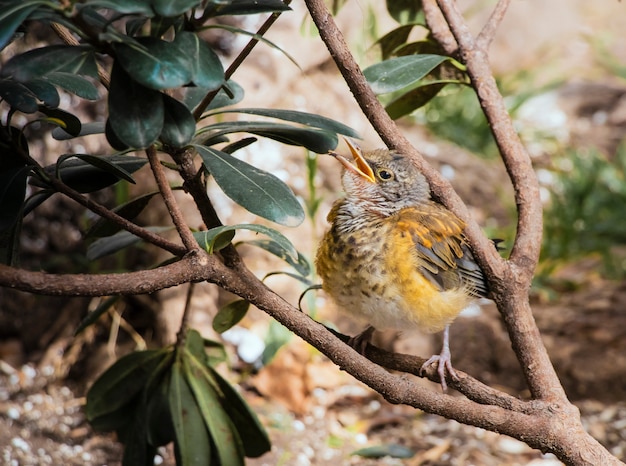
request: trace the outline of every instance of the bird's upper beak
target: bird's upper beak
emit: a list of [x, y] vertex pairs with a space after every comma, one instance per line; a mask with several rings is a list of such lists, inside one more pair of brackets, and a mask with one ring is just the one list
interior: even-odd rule
[[329, 151], [329, 154], [334, 157], [349, 171], [363, 178], [372, 183], [377, 182], [372, 169], [363, 156], [360, 148], [348, 139], [346, 137], [345, 141], [349, 148], [355, 163], [351, 163], [347, 158], [333, 151]]

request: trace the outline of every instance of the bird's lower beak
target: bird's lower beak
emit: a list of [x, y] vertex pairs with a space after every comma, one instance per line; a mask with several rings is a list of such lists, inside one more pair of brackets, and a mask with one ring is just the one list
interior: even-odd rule
[[334, 157], [349, 171], [360, 176], [370, 182], [375, 184], [376, 180], [372, 169], [363, 156], [360, 148], [348, 139], [345, 139], [346, 142], [354, 159], [354, 164], [350, 162], [347, 158], [333, 151], [329, 151], [329, 154]]

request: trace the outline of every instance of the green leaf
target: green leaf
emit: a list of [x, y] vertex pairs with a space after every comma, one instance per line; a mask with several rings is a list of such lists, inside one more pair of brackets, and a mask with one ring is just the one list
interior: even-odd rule
[[0, 98], [5, 101], [13, 108], [27, 114], [35, 113], [39, 109], [36, 95], [26, 86], [11, 79], [2, 79], [0, 82]]
[[[92, 261], [117, 252], [144, 240], [127, 231], [122, 231], [112, 236], [101, 238], [93, 242], [88, 248], [86, 254], [87, 259]], [[164, 231], [170, 230], [174, 227], [145, 227], [145, 229], [157, 233]]]
[[13, 0], [5, 0], [0, 3], [0, 51], [7, 45], [22, 22], [35, 10], [41, 5], [44, 5], [46, 2], [42, 0], [30, 0], [17, 2]]
[[91, 422], [99, 417], [112, 413], [123, 407], [133, 400], [140, 392], [155, 369], [172, 349], [160, 349], [133, 352], [124, 356], [117, 361], [96, 380], [87, 393], [85, 412], [87, 419]]
[[171, 372], [167, 371], [166, 373], [158, 377], [159, 380], [154, 387], [148, 387], [149, 392], [144, 395], [148, 398], [147, 405], [147, 415], [145, 421], [147, 432], [147, 440], [149, 444], [155, 447], [165, 445], [175, 440], [176, 434], [171, 413], [169, 399], [169, 392], [171, 384]]
[[[126, 155], [95, 156], [84, 154], [68, 154], [63, 157], [63, 162], [60, 167], [55, 164], [45, 167], [45, 172], [52, 177], [58, 171], [60, 178], [65, 184], [82, 193], [87, 193], [96, 191], [112, 185], [123, 179], [133, 182], [130, 175], [141, 168], [147, 163], [147, 159]], [[32, 184], [41, 187], [48, 187], [44, 182], [33, 179]]]
[[181, 48], [181, 41], [168, 42], [154, 37], [140, 37], [133, 43], [123, 43], [113, 44], [117, 57], [117, 61], [132, 78], [147, 88], [158, 90], [180, 87], [190, 82], [192, 78], [191, 63], [186, 51]]
[[160, 136], [162, 142], [173, 147], [178, 148], [185, 146], [191, 141], [195, 133], [196, 123], [192, 115], [186, 106], [170, 96], [163, 94], [163, 100], [164, 116], [163, 127]]
[[207, 231], [194, 232], [193, 235], [201, 247], [210, 253], [215, 250], [215, 244], [219, 239], [220, 235], [240, 229], [250, 230], [267, 235], [275, 242], [277, 247], [281, 248], [285, 255], [289, 256], [292, 260], [297, 260], [298, 256], [298, 252], [290, 241], [278, 231], [263, 225], [253, 224], [239, 224], [235, 225], [227, 225], [213, 228]]
[[238, 15], [247, 15], [261, 13], [290, 11], [291, 9], [281, 0], [231, 0], [228, 2], [222, 3], [220, 2], [215, 16]]
[[402, 25], [386, 34], [376, 41], [375, 45], [380, 45], [382, 58], [385, 60], [391, 57], [395, 50], [405, 43], [413, 29], [417, 25], [411, 24]]
[[449, 82], [432, 82], [418, 87], [399, 97], [387, 105], [385, 109], [391, 118], [395, 120], [410, 113], [426, 104], [436, 96]]
[[120, 296], [111, 296], [106, 299], [99, 304], [93, 311], [89, 312], [85, 318], [80, 322], [74, 334], [75, 336], [81, 333], [85, 329], [89, 326], [95, 323], [100, 317], [120, 300]]
[[58, 92], [55, 87], [44, 79], [35, 79], [22, 84], [26, 87], [36, 96], [38, 100], [42, 102], [49, 108], [57, 108], [60, 102], [60, 97]]
[[244, 465], [244, 454], [242, 442], [228, 415], [221, 404], [219, 396], [212, 384], [213, 378], [209, 372], [207, 366], [203, 364], [190, 353], [185, 350], [183, 360], [183, 364], [186, 380], [191, 388], [205, 423], [217, 452], [218, 464], [233, 466]]
[[88, 80], [80, 76], [71, 73], [63, 72], [53, 72], [46, 75], [43, 79], [45, 79], [51, 83], [67, 91], [87, 100], [95, 100], [99, 99], [99, 93], [96, 87]]
[[429, 74], [432, 70], [442, 63], [450, 58], [445, 56], [425, 54], [426, 55], [415, 55], [392, 58], [371, 66], [364, 70], [364, 74], [373, 91], [378, 95], [397, 91], [412, 85], [419, 81]]
[[85, 75], [97, 78], [97, 69], [94, 50], [91, 46], [85, 45], [74, 46], [66, 45], [52, 45], [31, 50], [13, 57], [4, 66], [1, 72], [2, 76], [12, 76], [16, 81], [26, 82], [35, 78], [45, 77], [51, 73], [56, 72]]
[[338, 140], [335, 133], [324, 130], [296, 127], [280, 123], [260, 121], [235, 121], [229, 122], [217, 123], [203, 127], [198, 133], [198, 139], [207, 132], [211, 135], [202, 143], [206, 145], [211, 145], [220, 141], [221, 137], [227, 134], [241, 132], [245, 132], [273, 139], [285, 144], [302, 146], [316, 153], [326, 153], [330, 150], [336, 148]]
[[241, 321], [248, 311], [250, 304], [247, 300], [235, 300], [222, 307], [215, 315], [212, 324], [213, 329], [218, 333], [223, 333]]
[[141, 14], [150, 17], [155, 16], [152, 7], [153, 0], [87, 0], [84, 5], [93, 8], [106, 8], [122, 14]]
[[251, 108], [245, 108], [241, 109], [225, 110], [212, 114], [239, 113], [250, 114], [264, 116], [306, 125], [310, 127], [317, 128], [330, 131], [350, 137], [360, 139], [360, 135], [353, 129], [344, 124], [332, 119], [324, 117], [320, 115], [290, 110]]
[[[105, 122], [89, 122], [81, 124], [80, 132], [76, 136], [77, 137], [89, 135], [94, 134], [99, 134], [104, 133], [105, 129]], [[70, 134], [64, 130], [60, 127], [58, 127], [53, 129], [52, 134], [53, 138], [61, 141], [66, 140], [73, 139], [75, 136]]]
[[411, 458], [416, 454], [412, 450], [401, 445], [393, 444], [389, 444], [387, 445], [382, 445], [363, 448], [352, 452], [352, 455], [357, 455], [366, 458], [381, 458], [387, 456], [394, 458]]
[[0, 207], [0, 232], [4, 232], [13, 227], [20, 216], [22, 212], [26, 194], [26, 182], [32, 168], [31, 166], [13, 168], [6, 171], [0, 172]]
[[202, 0], [152, 0], [152, 6], [158, 15], [166, 17], [181, 15], [189, 10], [202, 3]]
[[181, 361], [178, 356], [171, 370], [169, 393], [169, 405], [176, 438], [177, 451], [181, 460], [180, 464], [186, 466], [205, 466], [210, 464], [212, 445], [205, 423], [196, 399], [185, 378]]
[[251, 212], [267, 219], [286, 226], [298, 226], [304, 219], [304, 212], [300, 204], [288, 186], [272, 174], [258, 169], [224, 152], [215, 149], [195, 145], [196, 148], [202, 159], [204, 164], [224, 193], [237, 203]]
[[155, 142], [162, 130], [164, 119], [164, 108], [162, 94], [156, 91], [143, 86], [135, 81], [124, 71], [116, 61], [113, 66], [109, 96], [109, 121], [112, 130], [120, 141], [135, 149], [144, 148]]
[[47, 116], [46, 121], [64, 129], [65, 131], [73, 136], [77, 136], [80, 134], [81, 126], [80, 120], [72, 114], [63, 110], [55, 108], [50, 108], [43, 106], [39, 106], [39, 111]]
[[297, 251], [297, 258], [295, 258], [284, 249], [282, 245], [272, 240], [254, 240], [252, 241], [245, 241], [244, 244], [256, 246], [261, 248], [267, 251], [285, 261], [299, 273], [304, 276], [308, 276], [311, 272], [311, 268], [308, 260]]
[[230, 244], [235, 235], [235, 230], [227, 230], [223, 231], [217, 226], [218, 232], [215, 228], [208, 231], [194, 232], [193, 235], [200, 245], [202, 247], [210, 254], [220, 250]]
[[414, 23], [421, 21], [423, 21], [423, 12], [421, 0], [387, 0], [386, 3], [388, 11], [391, 17], [401, 24]]
[[[142, 212], [154, 195], [159, 194], [158, 191], [154, 191], [133, 199], [117, 207], [112, 211], [120, 216], [128, 220], [132, 220], [135, 218]], [[91, 225], [85, 234], [85, 238], [95, 238], [111, 236], [121, 230], [121, 226], [104, 217], [101, 217]]]
[[244, 440], [243, 445], [245, 456], [254, 458], [259, 457], [271, 449], [271, 444], [267, 433], [259, 421], [255, 413], [251, 410], [238, 392], [225, 380], [215, 371], [213, 371], [213, 376], [222, 392], [223, 396], [222, 405], [226, 407], [231, 420], [238, 432], [240, 438]]
[[179, 48], [180, 52], [185, 54], [189, 59], [191, 67], [191, 81], [198, 87], [208, 90], [215, 90], [224, 84], [224, 71], [222, 63], [216, 53], [202, 40], [196, 34], [186, 31], [182, 31], [177, 34], [175, 45]]

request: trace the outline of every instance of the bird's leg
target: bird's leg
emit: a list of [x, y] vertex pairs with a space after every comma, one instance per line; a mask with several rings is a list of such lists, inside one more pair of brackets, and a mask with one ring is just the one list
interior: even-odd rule
[[421, 366], [420, 373], [421, 374], [434, 362], [438, 362], [438, 373], [440, 377], [440, 383], [444, 392], [447, 390], [446, 376], [446, 372], [450, 375], [453, 380], [458, 380], [459, 378], [451, 363], [451, 354], [449, 346], [449, 325], [446, 326], [443, 332], [443, 344], [442, 349], [439, 355], [433, 355]]
[[350, 338], [347, 343], [350, 346], [362, 355], [364, 356], [367, 345], [370, 341], [375, 330], [374, 326], [369, 326], [360, 333], [355, 336]]

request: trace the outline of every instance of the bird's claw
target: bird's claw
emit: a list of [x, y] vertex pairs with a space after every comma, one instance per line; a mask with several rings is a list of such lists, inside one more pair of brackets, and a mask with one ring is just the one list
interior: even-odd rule
[[432, 356], [420, 367], [420, 375], [423, 375], [430, 365], [437, 362], [437, 373], [439, 374], [440, 382], [443, 392], [447, 391], [446, 372], [453, 380], [458, 381], [459, 377], [451, 362], [450, 354], [445, 354], [445, 350], [441, 354]]

